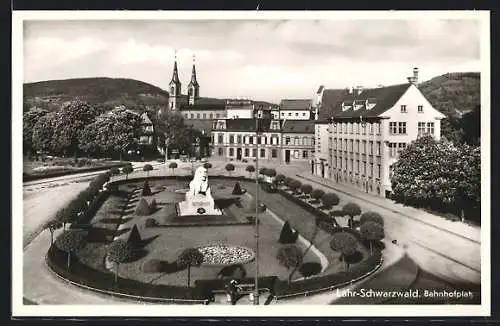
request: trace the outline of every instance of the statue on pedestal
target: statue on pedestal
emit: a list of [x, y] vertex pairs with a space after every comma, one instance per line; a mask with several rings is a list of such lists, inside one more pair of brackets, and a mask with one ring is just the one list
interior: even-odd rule
[[208, 182], [208, 172], [206, 168], [201, 166], [196, 169], [193, 179], [189, 185], [189, 190], [185, 196], [185, 201], [179, 203], [179, 211], [180, 215], [222, 215], [221, 210], [215, 207], [215, 205]]

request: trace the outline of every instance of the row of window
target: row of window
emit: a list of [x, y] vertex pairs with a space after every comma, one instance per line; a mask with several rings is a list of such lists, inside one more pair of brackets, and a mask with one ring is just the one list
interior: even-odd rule
[[[360, 140], [345, 139], [339, 138], [341, 139], [334, 138], [330, 147], [336, 150], [341, 150], [360, 153], [363, 154], [370, 154], [381, 155], [382, 150], [380, 141], [375, 141], [377, 142], [372, 141]], [[374, 144], [377, 146], [374, 148]], [[375, 153], [374, 151], [375, 148]]]
[[196, 117], [196, 119], [208, 119], [221, 118], [222, 115], [218, 113], [215, 114], [215, 115], [212, 113], [206, 114], [208, 113], [199, 114], [201, 113], [195, 113], [197, 114], [191, 113], [192, 114], [185, 113], [184, 116], [185, 119], [195, 119], [195, 115]]
[[434, 135], [434, 122], [418, 122], [418, 136], [420, 136], [426, 134]]
[[348, 122], [344, 123], [335, 123], [332, 125], [333, 129], [331, 132], [341, 134], [360, 134], [367, 135], [365, 134], [372, 135], [381, 135], [381, 122], [374, 123]]
[[[235, 135], [229, 135], [229, 144], [261, 144], [268, 145], [266, 144], [275, 145], [279, 145], [280, 136], [273, 136], [269, 137], [265, 136], [255, 136]], [[284, 137], [284, 141], [285, 145], [295, 145], [310, 146], [314, 146], [314, 137], [298, 137]], [[224, 134], [220, 133], [217, 136], [218, 144], [224, 144]]]
[[[297, 150], [295, 150], [291, 152], [291, 156], [299, 160], [302, 156], [302, 159], [307, 159], [309, 156], [309, 152], [306, 150], [301, 151]], [[254, 157], [254, 159], [257, 155], [257, 149], [252, 149], [247, 148], [243, 149], [243, 151], [244, 155], [241, 157]], [[277, 158], [278, 156], [278, 150], [276, 149], [271, 149], [270, 152], [270, 157], [273, 158]], [[266, 149], [260, 149], [259, 152], [259, 158], [265, 158], [266, 156]], [[229, 157], [235, 157], [235, 148], [229, 148]], [[218, 151], [218, 155], [221, 156], [223, 155], [223, 148], [219, 148]]]
[[[377, 178], [381, 178], [381, 164], [377, 164], [375, 171], [374, 170], [374, 163], [367, 164], [366, 162], [361, 162], [358, 160], [337, 158], [333, 160], [333, 168], [341, 170], [345, 170], [343, 172], [352, 171], [356, 174], [360, 174], [369, 176]], [[367, 171], [367, 167], [369, 168]]]
[[[401, 110], [401, 113], [406, 113], [407, 111], [407, 105], [402, 105], [400, 106]], [[417, 108], [417, 112], [419, 113], [423, 113], [423, 105], [418, 105]]]
[[389, 156], [392, 157], [397, 157], [400, 153], [402, 151], [406, 149], [407, 145], [406, 143], [390, 143], [388, 144], [389, 148]]
[[[306, 112], [303, 112], [301, 113], [302, 117], [306, 117], [307, 116]], [[292, 112], [288, 112], [288, 116], [287, 114], [288, 117], [292, 117]], [[295, 112], [294, 116], [297, 117], [299, 117], [299, 113], [297, 112]], [[284, 117], [285, 117], [285, 112], [281, 112], [281, 116]]]

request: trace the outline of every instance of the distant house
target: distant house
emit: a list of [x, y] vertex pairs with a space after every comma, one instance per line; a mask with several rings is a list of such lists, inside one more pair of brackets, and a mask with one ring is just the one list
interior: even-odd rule
[[281, 100], [279, 109], [280, 113], [280, 119], [295, 120], [311, 120], [312, 103], [312, 99], [284, 99]]

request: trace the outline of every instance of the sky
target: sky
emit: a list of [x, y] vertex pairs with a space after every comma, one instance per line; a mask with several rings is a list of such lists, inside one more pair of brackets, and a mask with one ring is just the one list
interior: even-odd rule
[[420, 82], [448, 72], [480, 71], [480, 25], [478, 21], [461, 19], [447, 20], [430, 19], [424, 20], [269, 20], [128, 20], [24, 21], [24, 82], [87, 77], [135, 78], [167, 90], [171, 76], [176, 50], [180, 78], [184, 95], [190, 79], [194, 54], [201, 97], [244, 98], [277, 102], [284, 98], [312, 98], [320, 85], [330, 88], [344, 88], [357, 85], [367, 87], [404, 83], [414, 67], [420, 68]]

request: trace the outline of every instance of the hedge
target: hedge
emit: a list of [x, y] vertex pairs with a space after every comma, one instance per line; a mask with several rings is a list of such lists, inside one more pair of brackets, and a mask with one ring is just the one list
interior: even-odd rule
[[129, 163], [119, 163], [117, 164], [111, 164], [106, 166], [92, 167], [88, 168], [76, 169], [61, 171], [47, 172], [42, 175], [38, 175], [23, 173], [23, 182], [39, 180], [43, 179], [63, 176], [82, 173], [99, 171], [108, 170], [115, 167], [119, 168], [124, 166]]
[[[134, 280], [118, 277], [118, 281], [114, 283], [114, 273], [98, 270], [82, 263], [76, 259], [72, 262], [70, 271], [66, 269], [67, 261], [67, 254], [55, 246], [51, 246], [46, 257], [46, 261], [49, 267], [57, 274], [65, 279], [75, 283], [81, 286], [88, 287], [93, 290], [110, 292], [114, 295], [123, 296], [133, 296], [142, 297], [137, 299], [152, 301], [169, 301], [179, 303], [206, 303], [207, 299], [207, 295], [202, 293], [198, 288], [190, 288], [179, 286], [155, 285]], [[181, 300], [194, 300], [189, 302], [184, 302]]]

